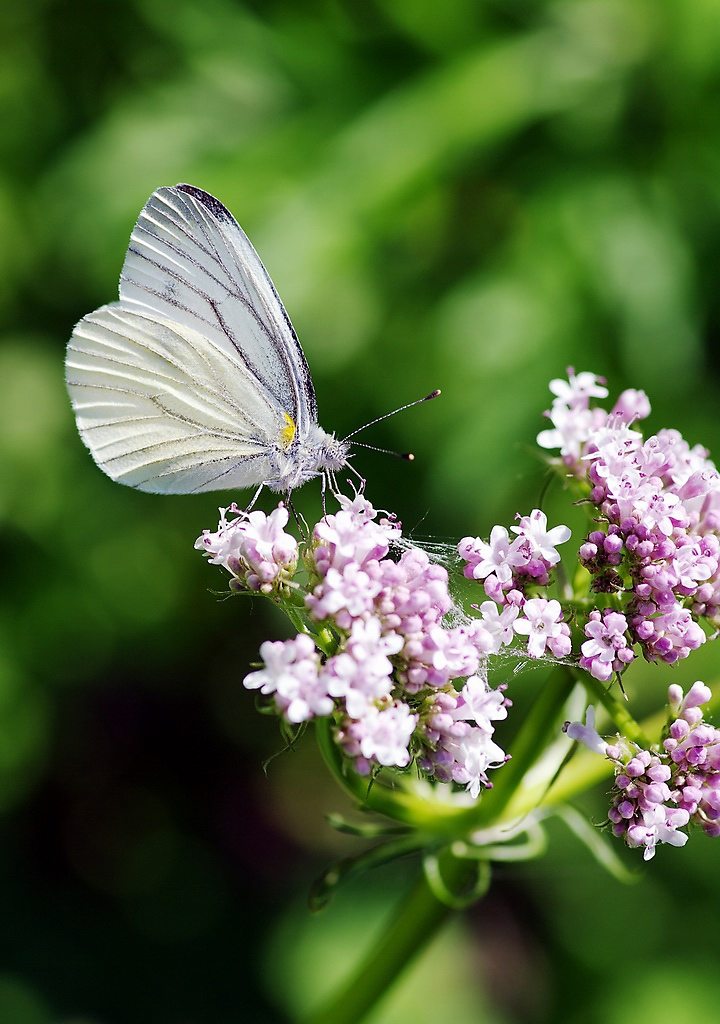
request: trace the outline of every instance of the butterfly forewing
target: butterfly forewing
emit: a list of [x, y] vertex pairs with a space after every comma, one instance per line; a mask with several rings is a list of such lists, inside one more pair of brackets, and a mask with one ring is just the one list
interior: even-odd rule
[[190, 185], [158, 189], [146, 204], [133, 231], [120, 282], [120, 301], [141, 306], [146, 310], [198, 332], [235, 362], [290, 415], [302, 435], [317, 418], [315, 395], [305, 358], [287, 315], [271, 281], [251, 243], [228, 210], [216, 198]]

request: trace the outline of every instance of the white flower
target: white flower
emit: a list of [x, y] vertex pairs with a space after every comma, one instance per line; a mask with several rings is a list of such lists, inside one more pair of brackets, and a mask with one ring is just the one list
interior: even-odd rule
[[469, 561], [471, 557], [477, 563], [473, 565], [473, 577], [477, 579], [483, 579], [491, 574], [495, 574], [500, 582], [506, 582], [511, 579], [512, 573], [509, 557], [511, 543], [508, 532], [504, 527], [497, 525], [492, 528], [488, 544], [479, 538], [474, 539], [466, 538], [461, 544], [466, 545], [467, 554], [461, 552]]
[[249, 689], [258, 689], [265, 695], [275, 693], [278, 707], [288, 720], [294, 723], [302, 722], [316, 715], [321, 716], [330, 714], [334, 706], [319, 672], [319, 657], [312, 639], [303, 633], [285, 641], [267, 641], [261, 644], [260, 651], [265, 667], [246, 676], [242, 684]]
[[562, 609], [559, 602], [554, 599], [533, 598], [527, 601], [523, 607], [524, 617], [516, 620], [513, 624], [516, 633], [528, 636], [528, 653], [531, 658], [539, 658], [543, 656], [547, 646], [553, 639], [563, 635], [565, 625], [562, 620]]
[[453, 757], [457, 766], [452, 776], [461, 784], [465, 784], [470, 795], [473, 799], [477, 798], [482, 787], [488, 784], [487, 771], [491, 768], [497, 768], [504, 764], [506, 759], [505, 752], [494, 742], [489, 734], [480, 729], [469, 729], [461, 738], [447, 737], [444, 746]]
[[403, 638], [393, 632], [382, 636], [380, 621], [374, 617], [367, 620], [357, 620], [353, 622], [351, 634], [346, 643], [345, 649], [328, 660], [322, 671], [328, 694], [345, 699], [347, 714], [354, 719], [363, 718], [374, 701], [389, 698], [393, 684], [391, 677], [393, 666], [388, 656], [397, 654], [403, 646]]
[[340, 570], [352, 562], [362, 567], [367, 560], [385, 558], [391, 543], [399, 539], [402, 533], [399, 525], [386, 520], [374, 522], [377, 513], [361, 494], [352, 501], [339, 495], [341, 510], [333, 515], [327, 515], [314, 527], [313, 536], [323, 554], [317, 567], [324, 573], [329, 564]]
[[369, 706], [366, 713], [358, 723], [360, 738], [360, 749], [363, 757], [369, 760], [374, 760], [384, 766], [406, 767], [410, 760], [408, 746], [418, 721], [418, 716], [410, 713], [408, 706], [401, 701], [381, 711], [373, 706]]
[[549, 385], [549, 389], [556, 397], [555, 403], [572, 408], [587, 405], [590, 398], [604, 398], [608, 396], [608, 390], [604, 385], [604, 380], [592, 372], [582, 371], [576, 374], [570, 366], [568, 371], [568, 380], [561, 379], [552, 379]]
[[[251, 513], [241, 512], [235, 505], [219, 509], [220, 519], [216, 533], [205, 530], [195, 543], [195, 548], [205, 551], [211, 564], [219, 564], [252, 590], [270, 593], [275, 583], [292, 574], [297, 566], [298, 554], [298, 542], [294, 537], [284, 531], [289, 515], [287, 508], [282, 503], [268, 515], [258, 510]], [[237, 513], [236, 519], [228, 519], [228, 513]]]
[[688, 823], [689, 815], [687, 811], [678, 808], [672, 809], [660, 804], [652, 808], [643, 811], [642, 822], [629, 827], [626, 834], [627, 845], [631, 847], [644, 847], [644, 860], [652, 859], [655, 854], [655, 848], [658, 843], [665, 843], [678, 847], [684, 846], [688, 839], [688, 835], [677, 830]]
[[534, 557], [540, 558], [549, 565], [554, 565], [560, 561], [560, 556], [554, 547], [558, 544], [566, 542], [571, 536], [571, 530], [565, 525], [557, 526], [547, 531], [547, 516], [540, 510], [535, 508], [530, 515], [521, 517], [519, 521], [520, 526], [512, 526], [512, 531], [527, 541]]
[[475, 674], [467, 679], [460, 693], [463, 702], [452, 717], [458, 719], [475, 722], [477, 726], [487, 734], [491, 734], [494, 730], [493, 721], [507, 719], [507, 702], [503, 695], [502, 691], [489, 688], [485, 679]]
[[330, 566], [324, 579], [305, 600], [314, 618], [318, 620], [335, 617], [344, 610], [346, 614], [339, 623], [342, 627], [347, 628], [352, 620], [360, 617], [372, 611], [375, 599], [382, 588], [379, 582], [371, 579], [366, 572], [353, 562], [349, 562], [340, 570]]
[[518, 605], [508, 605], [501, 609], [494, 601], [485, 601], [478, 607], [482, 617], [482, 625], [489, 635], [493, 638], [494, 644], [493, 650], [487, 653], [495, 653], [500, 650], [501, 646], [511, 644], [514, 635], [513, 624], [520, 611]]
[[594, 410], [580, 408], [576, 409], [568, 409], [563, 406], [554, 406], [549, 416], [554, 428], [543, 430], [538, 434], [536, 439], [539, 446], [545, 449], [560, 449], [561, 456], [575, 460], [579, 459], [583, 446], [590, 437], [595, 420]]

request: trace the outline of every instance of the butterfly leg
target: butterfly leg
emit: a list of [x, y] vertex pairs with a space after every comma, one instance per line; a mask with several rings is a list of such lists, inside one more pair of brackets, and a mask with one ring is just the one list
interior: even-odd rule
[[285, 498], [285, 502], [292, 513], [298, 527], [300, 533], [303, 539], [307, 543], [309, 540], [309, 528], [304, 518], [299, 514], [292, 501], [290, 492], [288, 492]]
[[246, 509], [244, 510], [246, 514], [252, 510], [256, 503], [265, 485], [261, 483], [257, 489]]
[[[346, 463], [344, 468], [348, 469], [356, 477], [359, 482], [359, 488], [357, 493], [364, 494], [366, 484], [366, 480], [352, 464], [349, 460]], [[348, 480], [349, 483], [352, 482]]]

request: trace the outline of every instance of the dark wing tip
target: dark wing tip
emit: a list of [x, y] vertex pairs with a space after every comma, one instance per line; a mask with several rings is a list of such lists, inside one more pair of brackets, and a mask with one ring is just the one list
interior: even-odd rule
[[184, 183], [180, 183], [173, 187], [173, 191], [184, 193], [192, 198], [201, 205], [206, 208], [209, 213], [221, 222], [236, 224], [235, 219], [228, 209], [217, 199], [209, 193], [197, 187]]

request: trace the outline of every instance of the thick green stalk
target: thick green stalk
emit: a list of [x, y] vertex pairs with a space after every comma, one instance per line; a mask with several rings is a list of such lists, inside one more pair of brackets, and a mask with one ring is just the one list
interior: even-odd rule
[[[446, 821], [439, 807], [427, 808], [428, 821], [422, 821], [421, 801], [401, 789], [387, 789], [380, 784], [368, 788], [368, 781], [344, 771], [343, 757], [333, 740], [330, 723], [318, 723], [318, 743], [331, 772], [351, 796], [378, 811], [384, 811], [395, 819], [426, 827], [428, 836], [437, 840], [463, 827], [491, 825], [509, 814], [523, 816], [538, 806], [565, 800], [588, 788], [613, 770], [609, 761], [586, 752], [573, 761], [575, 771], [563, 773], [548, 790], [547, 783], [534, 790], [522, 788], [521, 783], [556, 727], [561, 709], [575, 683], [575, 674], [567, 666], [558, 666], [543, 686], [512, 745], [513, 757], [498, 775], [496, 785], [475, 808], [451, 811]], [[410, 961], [427, 945], [450, 914], [451, 908], [436, 898], [424, 876], [410, 892], [391, 924], [347, 982], [326, 1004], [305, 1018], [302, 1024], [359, 1024], [370, 1010], [387, 994]], [[607, 695], [604, 687], [592, 687], [598, 696], [605, 694], [604, 703], [619, 725], [618, 718], [634, 738], [658, 732], [666, 713], [660, 712], [641, 726], [633, 720], [624, 706]], [[463, 888], [474, 869], [467, 861], [444, 856], [443, 881], [451, 892]], [[411, 848], [422, 836], [401, 840]]]
[[439, 804], [424, 799], [398, 785], [390, 786], [379, 780], [374, 781], [367, 777], [360, 776], [351, 769], [333, 737], [331, 719], [316, 719], [315, 728], [318, 745], [327, 767], [342, 789], [362, 807], [408, 825], [436, 839], [441, 836], [453, 838], [466, 834], [474, 821], [475, 808], [463, 808], [459, 810], [451, 804]]
[[332, 721], [328, 718], [316, 719], [315, 728], [318, 745], [327, 767], [342, 789], [356, 802], [365, 809], [388, 817], [395, 821], [408, 825], [427, 838], [427, 843], [436, 844], [441, 840], [450, 841], [463, 838], [478, 826], [481, 803], [463, 807], [427, 799], [410, 789], [404, 788], [398, 779], [395, 785], [388, 785], [380, 779], [374, 780], [358, 775], [351, 769], [332, 736]]
[[475, 805], [467, 807], [427, 800], [399, 784], [394, 787], [388, 786], [379, 780], [373, 784], [349, 770], [346, 762], [332, 735], [332, 724], [327, 718], [316, 721], [317, 740], [327, 766], [340, 785], [353, 799], [366, 808], [406, 824], [427, 835], [430, 841], [461, 839], [477, 829], [484, 828], [502, 819], [509, 803], [518, 790], [524, 777], [547, 745], [548, 739], [557, 728], [561, 710], [575, 683], [574, 675], [568, 666], [557, 665], [539, 692], [512, 746], [512, 758], [493, 777], [494, 786]]
[[[441, 926], [453, 910], [437, 900], [423, 876], [411, 890], [389, 926], [372, 946], [366, 957], [347, 982], [326, 1004], [303, 1019], [303, 1024], [359, 1024], [370, 1010], [388, 993], [407, 966], [435, 936]], [[460, 889], [474, 871], [476, 866], [454, 859], [448, 859], [443, 869], [443, 878], [449, 888]]]

